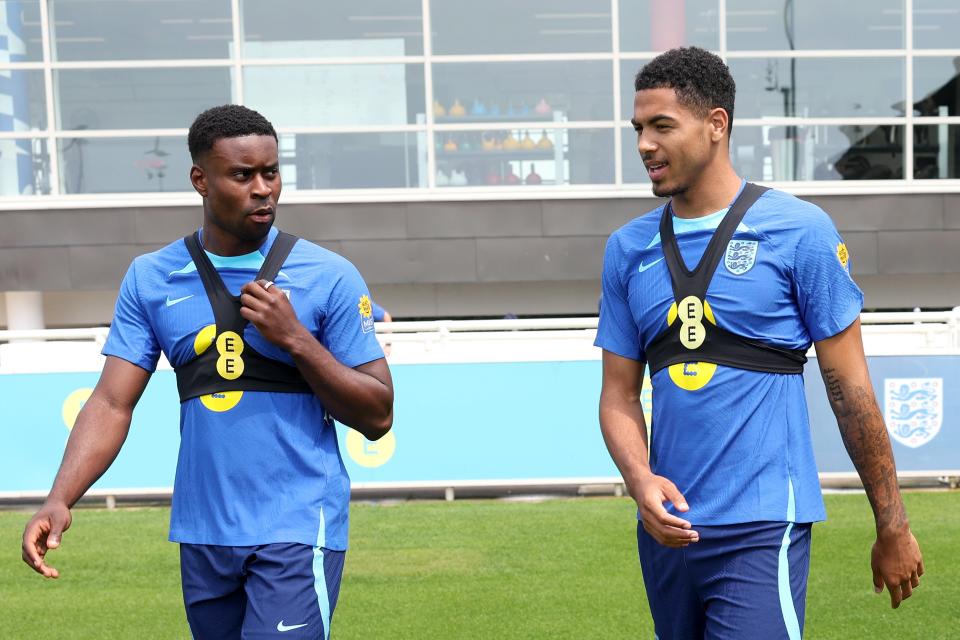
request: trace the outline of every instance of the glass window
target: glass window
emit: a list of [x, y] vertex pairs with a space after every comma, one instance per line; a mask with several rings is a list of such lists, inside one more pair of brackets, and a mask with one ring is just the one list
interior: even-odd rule
[[232, 46], [232, 20], [229, 0], [207, 0], [200, 2], [188, 0], [61, 0], [50, 0], [50, 20], [52, 24], [52, 51], [54, 59], [63, 61], [92, 60], [229, 58]]
[[433, 64], [433, 74], [435, 99], [434, 112], [436, 122], [517, 121], [546, 120], [610, 120], [614, 116], [610, 92], [612, 84], [611, 64], [605, 61], [582, 62], [532, 62]]
[[276, 126], [287, 127], [310, 126], [357, 126], [414, 124], [425, 112], [423, 64], [360, 64], [356, 65], [265, 66], [248, 67], [244, 69], [244, 100], [247, 105], [261, 112]]
[[731, 158], [738, 173], [747, 179], [764, 181], [859, 180], [886, 180], [903, 178], [903, 147], [904, 127], [897, 125], [859, 125], [794, 127], [736, 126], [732, 129]]
[[460, 186], [494, 186], [592, 184], [612, 184], [614, 177], [614, 161], [613, 130], [601, 129], [498, 129], [489, 131], [451, 132], [438, 132], [436, 136], [437, 187]]
[[905, 85], [905, 61], [901, 58], [849, 58], [821, 59], [769, 58], [765, 59], [731, 59], [729, 65], [737, 86], [735, 118], [751, 118], [767, 116], [832, 117], [842, 116], [865, 117], [887, 117], [904, 115]]
[[250, 58], [336, 57], [347, 56], [356, 57], [422, 55], [423, 47], [421, 0], [352, 0], [348, 2], [329, 0], [274, 0], [267, 2], [260, 0], [246, 0], [242, 3], [243, 27], [243, 56]]
[[710, 50], [719, 50], [719, 13], [717, 0], [664, 1], [660, 0], [620, 0], [620, 51], [661, 51], [680, 46], [696, 46]]
[[943, 124], [925, 126], [915, 125], [914, 130], [914, 177], [920, 179], [955, 179], [960, 178], [960, 126]]
[[45, 129], [47, 125], [44, 80], [42, 71], [0, 70], [0, 131], [16, 131]]
[[366, 188], [397, 188], [427, 186], [425, 178], [426, 151], [423, 147], [426, 137], [425, 133], [406, 133], [290, 134], [281, 134], [279, 143], [283, 190]]
[[438, 54], [497, 54], [522, 53], [610, 52], [612, 48], [610, 4], [609, 0], [526, 0], [520, 3], [513, 0], [489, 0], [479, 3], [472, 0], [441, 0], [430, 3], [433, 35], [433, 53]]
[[621, 128], [622, 160], [622, 178], [624, 184], [650, 184], [650, 179], [639, 154], [638, 147], [638, 137], [636, 131], [632, 128]]
[[626, 60], [621, 62], [621, 76], [620, 80], [621, 102], [621, 118], [625, 120], [632, 118], [634, 106], [634, 98], [635, 94], [634, 85], [636, 74], [651, 60], [647, 59], [645, 60]]
[[896, 49], [904, 47], [904, 0], [876, 0], [853, 2], [845, 2], [834, 0], [788, 0], [773, 3], [768, 0], [727, 0], [727, 37], [729, 50], [857, 49]]
[[129, 138], [68, 138], [59, 140], [61, 187], [64, 194], [157, 192], [174, 192], [193, 191], [188, 175], [192, 164], [184, 137]]
[[958, 48], [958, 33], [960, 33], [960, 4], [955, 0], [913, 0], [913, 17], [914, 47], [926, 49]]
[[230, 69], [226, 68], [186, 68], [182, 69], [117, 69], [95, 70], [61, 70], [55, 72], [59, 129], [187, 128], [202, 110], [231, 101]]
[[922, 57], [914, 58], [914, 114], [920, 116], [960, 116], [960, 56], [955, 57]]
[[36, 0], [0, 1], [0, 63], [15, 62], [32, 62], [43, 61], [42, 45], [39, 2]]
[[48, 144], [46, 139], [0, 139], [0, 196], [18, 196], [50, 193], [50, 174]]

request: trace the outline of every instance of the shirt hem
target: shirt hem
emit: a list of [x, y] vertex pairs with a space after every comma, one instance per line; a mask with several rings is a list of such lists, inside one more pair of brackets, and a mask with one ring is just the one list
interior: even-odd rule
[[[172, 543], [217, 546], [236, 547], [255, 546], [269, 544], [296, 543], [313, 547], [317, 547], [317, 535], [315, 530], [311, 532], [303, 531], [281, 531], [249, 536], [223, 537], [199, 534], [187, 531], [171, 529], [168, 539]], [[347, 543], [328, 539], [324, 540], [323, 548], [335, 551], [347, 551]]]

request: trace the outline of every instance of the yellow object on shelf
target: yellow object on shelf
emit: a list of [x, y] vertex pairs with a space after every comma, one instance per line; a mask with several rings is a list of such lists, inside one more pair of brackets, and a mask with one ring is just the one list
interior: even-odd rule
[[543, 130], [542, 135], [537, 144], [537, 148], [543, 150], [553, 150], [554, 146], [550, 139], [547, 137], [545, 129]]
[[462, 104], [457, 99], [448, 111], [448, 115], [452, 117], [462, 117], [466, 115], [466, 110]]
[[536, 148], [536, 144], [529, 135], [529, 131], [527, 131], [523, 139], [520, 143], [520, 147], [526, 150], [531, 150]]
[[512, 131], [504, 141], [503, 140], [502, 147], [505, 150], [515, 150], [519, 148], [521, 144], [520, 141], [515, 138]]
[[455, 152], [459, 149], [456, 143], [451, 136], [443, 146], [443, 150], [447, 152]]
[[448, 114], [443, 105], [438, 101], [434, 100], [433, 109], [434, 117], [442, 117]]

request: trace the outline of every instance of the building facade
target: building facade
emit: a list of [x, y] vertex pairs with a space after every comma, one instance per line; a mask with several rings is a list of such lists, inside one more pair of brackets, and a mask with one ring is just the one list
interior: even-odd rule
[[650, 192], [631, 125], [633, 77], [648, 59], [672, 46], [695, 45], [715, 51], [728, 62], [738, 86], [730, 155], [740, 174], [814, 200], [832, 214], [850, 249], [854, 271], [871, 308], [953, 307], [960, 303], [960, 53], [960, 5], [954, 0], [657, 0], [356, 0], [349, 2], [290, 0], [25, 0], [0, 3], [0, 292], [8, 326], [75, 326], [109, 323], [117, 287], [130, 259], [187, 233], [200, 223], [199, 197], [190, 190], [186, 130], [196, 113], [214, 105], [238, 101], [262, 112], [279, 130], [284, 193], [277, 221], [282, 228], [335, 249], [357, 263], [378, 299], [399, 317], [595, 314], [604, 241], [612, 229], [659, 204]]

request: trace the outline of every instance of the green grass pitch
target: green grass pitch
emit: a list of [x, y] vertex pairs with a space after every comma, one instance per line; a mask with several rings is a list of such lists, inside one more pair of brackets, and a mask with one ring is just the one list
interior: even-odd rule
[[[353, 505], [351, 538], [340, 602], [334, 618], [333, 635], [337, 640], [503, 638], [635, 639], [653, 637], [635, 549], [635, 522], [632, 504], [628, 499], [578, 498], [539, 502], [473, 501]], [[168, 508], [125, 508], [116, 510], [78, 509], [62, 549], [51, 554], [52, 563], [62, 571], [58, 581], [40, 579], [19, 560], [19, 540], [28, 512], [0, 512], [0, 542], [5, 551], [0, 562], [0, 638], [40, 640], [46, 638], [189, 638], [180, 598], [177, 546], [166, 541]], [[815, 526], [805, 638], [847, 640], [878, 637], [931, 640], [960, 638], [960, 492], [912, 492], [905, 495], [913, 527], [923, 549], [927, 573], [918, 592], [897, 611], [890, 610], [888, 596], [873, 594], [869, 562], [873, 520], [864, 495], [827, 495], [829, 522]]]

